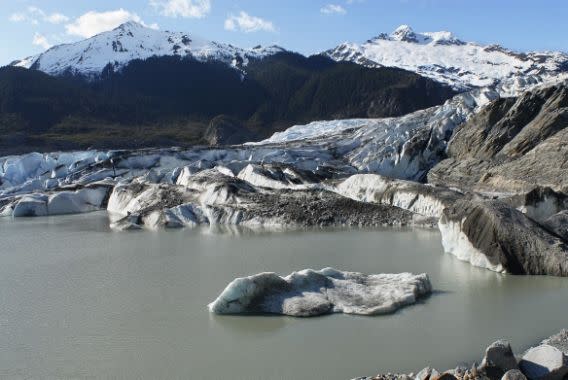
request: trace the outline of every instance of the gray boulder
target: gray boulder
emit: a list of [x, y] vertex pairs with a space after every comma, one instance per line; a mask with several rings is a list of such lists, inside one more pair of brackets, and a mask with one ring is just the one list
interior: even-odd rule
[[439, 376], [440, 374], [437, 370], [430, 367], [427, 367], [423, 369], [416, 375], [415, 380], [430, 380], [431, 378]]
[[531, 380], [562, 380], [568, 373], [568, 359], [562, 351], [556, 347], [546, 344], [545, 344], [529, 349], [523, 356], [519, 365], [522, 372]]
[[518, 369], [514, 369], [506, 372], [501, 379], [502, 380], [527, 380], [526, 376], [519, 370]]
[[508, 371], [518, 368], [518, 364], [510, 345], [509, 342], [502, 340], [498, 340], [490, 345], [486, 350], [481, 365], [481, 369], [485, 371], [490, 378], [497, 377], [496, 375], [501, 376]]

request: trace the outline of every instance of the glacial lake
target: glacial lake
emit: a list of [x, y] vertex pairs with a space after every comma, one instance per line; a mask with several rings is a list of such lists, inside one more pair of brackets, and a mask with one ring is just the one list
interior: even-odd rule
[[[479, 361], [485, 347], [497, 337], [509, 339], [517, 353], [568, 324], [568, 279], [506, 276], [475, 268], [443, 253], [438, 231], [421, 229], [347, 230], [315, 230], [267, 233], [255, 233], [239, 230], [210, 231], [206, 229], [147, 232], [112, 232], [105, 213], [83, 215], [14, 220], [0, 217], [0, 377], [17, 376], [37, 378], [158, 378], [267, 380], [272, 379], [312, 379], [341, 380], [384, 372], [414, 372], [429, 364], [440, 369], [452, 368], [459, 363]], [[315, 318], [214, 316], [205, 308], [233, 278], [265, 271], [287, 274], [294, 270], [309, 268], [320, 269], [327, 266], [369, 273], [406, 272], [429, 273], [435, 290], [431, 297], [391, 315], [372, 317], [334, 315]]]

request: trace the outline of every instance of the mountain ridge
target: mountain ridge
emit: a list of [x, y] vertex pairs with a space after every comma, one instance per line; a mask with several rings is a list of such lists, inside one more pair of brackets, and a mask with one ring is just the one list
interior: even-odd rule
[[109, 64], [117, 71], [135, 59], [145, 59], [154, 56], [190, 56], [203, 62], [212, 61], [219, 61], [238, 69], [244, 68], [250, 60], [260, 59], [286, 50], [278, 46], [274, 45], [266, 47], [259, 46], [249, 49], [243, 49], [231, 45], [208, 40], [188, 33], [156, 30], [133, 21], [129, 21], [109, 31], [101, 33], [87, 39], [72, 43], [57, 45], [40, 54], [13, 62], [9, 65], [39, 70], [51, 75], [57, 76], [70, 74], [90, 78], [96, 78]]
[[[362, 43], [345, 42], [333, 48], [313, 55], [323, 54], [337, 61], [349, 61], [368, 67], [395, 67], [410, 71], [450, 86], [459, 92], [484, 87], [498, 87], [498, 92], [507, 96], [515, 96], [519, 92], [537, 84], [545, 84], [558, 75], [568, 76], [568, 54], [561, 52], [517, 52], [496, 44], [487, 45], [463, 41], [449, 31], [427, 32], [417, 32], [407, 25], [402, 25], [390, 33], [382, 33]], [[114, 29], [75, 43], [57, 45], [40, 54], [12, 62], [11, 65], [39, 70], [51, 75], [71, 75], [95, 78], [110, 64], [114, 70], [119, 70], [134, 59], [145, 59], [154, 56], [189, 56], [204, 62], [218, 61], [245, 73], [246, 67], [251, 61], [263, 59], [278, 53], [291, 51], [275, 45], [265, 47], [259, 46], [249, 49], [240, 48], [232, 45], [208, 40], [189, 33], [154, 30], [141, 24], [130, 21]]]
[[337, 61], [350, 61], [370, 67], [397, 67], [411, 71], [449, 85], [457, 90], [464, 91], [484, 87], [501, 87], [500, 92], [509, 96], [513, 96], [528, 85], [545, 83], [560, 74], [568, 75], [568, 54], [561, 52], [516, 52], [496, 44], [484, 45], [473, 42], [464, 42], [448, 31], [416, 33], [409, 25], [402, 25], [390, 34], [383, 33], [360, 44], [356, 43], [346, 42], [322, 53]]
[[456, 94], [450, 88], [416, 74], [395, 68], [368, 68], [349, 62], [336, 62], [324, 56], [306, 57], [285, 51], [248, 64], [246, 74], [219, 61], [203, 62], [188, 56], [164, 56], [132, 61], [118, 71], [109, 65], [96, 80], [65, 76], [51, 76], [40, 71], [14, 67], [0, 68], [0, 154], [30, 150], [47, 151], [51, 150], [84, 149], [90, 147], [111, 148], [205, 144], [221, 145], [261, 139], [295, 124], [324, 119], [337, 119], [357, 117], [383, 117], [398, 116], [442, 103]]

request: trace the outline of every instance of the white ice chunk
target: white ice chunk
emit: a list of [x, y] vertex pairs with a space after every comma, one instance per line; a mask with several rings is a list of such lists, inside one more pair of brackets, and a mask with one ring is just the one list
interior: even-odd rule
[[49, 215], [59, 215], [90, 212], [100, 210], [110, 190], [108, 187], [102, 187], [86, 188], [75, 191], [64, 191], [56, 193], [50, 196], [47, 205], [47, 210]]
[[372, 315], [391, 313], [404, 306], [414, 304], [418, 298], [431, 293], [431, 284], [427, 274], [414, 275], [410, 273], [369, 275], [353, 272], [344, 272], [331, 268], [326, 268], [320, 271], [308, 269], [293, 273], [285, 277], [281, 277], [274, 273], [264, 273], [236, 279], [229, 284], [217, 299], [208, 306], [211, 312], [219, 314], [239, 314], [262, 313], [282, 314], [299, 317], [305, 317], [331, 313], [338, 313]]
[[16, 204], [12, 213], [13, 217], [23, 217], [40, 216], [44, 216], [48, 215], [47, 206], [48, 197], [43, 194], [31, 194], [22, 197]]

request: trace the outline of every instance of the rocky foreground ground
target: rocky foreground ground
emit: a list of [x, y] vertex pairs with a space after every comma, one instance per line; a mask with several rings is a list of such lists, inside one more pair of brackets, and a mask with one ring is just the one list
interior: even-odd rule
[[563, 380], [568, 376], [568, 330], [562, 330], [557, 334], [545, 339], [539, 344], [518, 355], [514, 353], [509, 342], [501, 340], [495, 342], [488, 347], [479, 365], [475, 363], [470, 367], [459, 367], [441, 372], [428, 366], [415, 374], [384, 374], [371, 377], [361, 377], [356, 380], [472, 380], [476, 379], [483, 380]]

